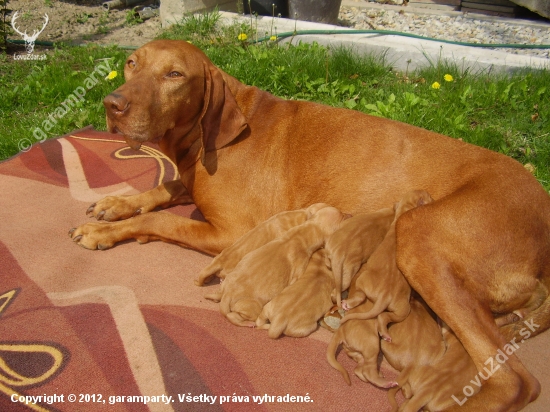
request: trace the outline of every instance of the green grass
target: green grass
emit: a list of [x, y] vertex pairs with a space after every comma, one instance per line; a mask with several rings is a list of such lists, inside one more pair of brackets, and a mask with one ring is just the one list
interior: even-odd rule
[[[292, 46], [269, 42], [256, 45], [237, 40], [239, 33], [246, 33], [249, 40], [256, 37], [249, 23], [222, 28], [218, 24], [218, 14], [212, 13], [202, 16], [191, 16], [162, 33], [161, 38], [182, 39], [190, 41], [202, 49], [215, 64], [244, 83], [253, 85], [287, 99], [304, 99], [352, 109], [409, 123], [503, 153], [534, 167], [534, 174], [546, 189], [550, 190], [550, 72], [546, 70], [521, 70], [512, 75], [483, 72], [472, 73], [456, 65], [443, 62], [433, 63], [425, 69], [406, 73], [393, 72], [382, 56], [359, 57], [344, 48], [327, 48], [314, 44], [299, 44], [295, 38]], [[0, 80], [0, 95], [9, 97], [0, 99], [0, 158], [6, 158], [18, 152], [17, 144], [23, 137], [34, 139], [32, 133], [75, 88], [81, 84], [102, 58], [111, 58], [111, 66], [121, 74], [122, 65], [128, 52], [113, 48], [88, 47], [58, 49], [43, 62], [0, 61], [0, 69], [4, 75]], [[103, 97], [122, 83], [121, 75], [111, 81], [102, 80], [86, 94], [86, 99], [78, 109], [68, 114], [49, 132], [49, 136], [56, 136], [92, 123], [97, 129], [105, 129]], [[452, 75], [452, 81], [445, 81], [445, 75]], [[441, 85], [438, 89], [432, 87], [435, 81]]]

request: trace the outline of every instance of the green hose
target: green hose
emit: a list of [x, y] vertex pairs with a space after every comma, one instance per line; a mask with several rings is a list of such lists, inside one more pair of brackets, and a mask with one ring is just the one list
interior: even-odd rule
[[[459, 42], [447, 40], [431, 38], [413, 34], [394, 31], [382, 30], [297, 30], [299, 31], [288, 32], [277, 34], [277, 39], [281, 39], [298, 35], [331, 34], [371, 34], [394, 35], [439, 42], [457, 45], [475, 47], [511, 48], [526, 49], [550, 49], [550, 45], [518, 44], [489, 44], [475, 43]], [[257, 43], [272, 39], [266, 36], [257, 40]]]
[[[433, 38], [407, 33], [385, 30], [299, 30], [277, 34], [277, 40], [298, 35], [314, 35], [353, 34], [370, 34], [393, 35], [408, 37], [425, 40], [464, 46], [486, 48], [505, 48], [528, 49], [550, 49], [550, 45], [524, 44], [491, 44], [460, 42]], [[36, 41], [35, 45], [55, 47], [55, 42], [45, 41]], [[138, 48], [137, 46], [126, 46], [112, 45], [123, 49], [134, 50]], [[260, 43], [271, 39], [271, 36], [267, 36], [254, 41], [254, 43]], [[25, 44], [24, 40], [9, 40], [7, 42], [17, 44]]]

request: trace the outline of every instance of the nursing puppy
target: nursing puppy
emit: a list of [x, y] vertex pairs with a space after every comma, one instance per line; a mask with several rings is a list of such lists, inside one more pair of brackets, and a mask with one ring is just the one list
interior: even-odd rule
[[246, 254], [281, 236], [290, 229], [303, 223], [307, 220], [312, 217], [315, 212], [330, 205], [322, 203], [317, 203], [308, 207], [308, 208], [281, 212], [271, 217], [248, 232], [240, 238], [231, 246], [225, 249], [213, 259], [211, 263], [202, 270], [195, 282], [196, 286], [201, 286], [210, 281], [212, 277], [216, 275], [219, 279], [225, 279], [227, 273], [233, 269]]
[[[432, 312], [421, 299], [412, 299], [410, 315], [403, 321], [390, 326], [392, 337], [392, 343], [382, 341], [381, 348], [384, 355], [390, 365], [401, 372], [397, 379], [398, 386], [391, 389], [388, 393], [388, 399], [392, 406], [392, 412], [416, 412], [421, 409], [431, 411], [441, 411], [455, 403], [453, 396], [460, 401], [464, 398], [462, 391], [465, 386], [476, 387], [469, 382], [476, 377], [478, 373], [472, 360], [454, 334], [446, 325], [442, 329], [438, 325]], [[399, 408], [395, 399], [395, 393], [401, 389], [406, 400]]]
[[332, 269], [334, 275], [336, 292], [337, 306], [341, 308], [341, 292], [349, 288], [351, 280], [380, 244], [386, 235], [395, 216], [395, 212], [393, 208], [387, 208], [371, 213], [357, 214], [343, 223], [341, 228], [336, 231], [329, 239], [325, 247], [327, 254], [327, 266]]
[[255, 322], [262, 310], [263, 306], [280, 293], [290, 284], [294, 282], [305, 270], [313, 253], [324, 245], [327, 239], [340, 225], [346, 216], [337, 209], [332, 207], [326, 207], [317, 211], [312, 218], [300, 225], [291, 229], [284, 235], [247, 254], [227, 276], [218, 293], [206, 295], [207, 299], [220, 302], [220, 311], [229, 321], [238, 326], [255, 327]]
[[[326, 355], [328, 363], [334, 368], [339, 371], [348, 385], [352, 384], [348, 373], [340, 363], [336, 360], [336, 352], [341, 344], [345, 352], [351, 358], [358, 364], [354, 370], [356, 376], [365, 382], [370, 382], [378, 387], [389, 388], [396, 386], [397, 382], [387, 380], [381, 376], [378, 370], [378, 360], [380, 349], [380, 340], [377, 333], [376, 319], [369, 319], [365, 320], [351, 320], [345, 323], [341, 324], [335, 332], [328, 346]], [[350, 310], [351, 313], [359, 313], [371, 311], [373, 304], [370, 300], [366, 300], [358, 306]], [[355, 292], [357, 276], [355, 276], [351, 282], [350, 289], [350, 293]]]
[[395, 223], [402, 214], [416, 207], [427, 204], [434, 201], [426, 191], [416, 190], [407, 193], [398, 204], [396, 208], [395, 218], [382, 242], [364, 266], [360, 269], [355, 292], [342, 302], [343, 309], [348, 310], [358, 305], [367, 298], [375, 303], [373, 307], [369, 312], [348, 314], [342, 320], [342, 324], [351, 319], [369, 319], [377, 317], [378, 332], [384, 340], [391, 341], [387, 326], [390, 322], [399, 322], [405, 319], [409, 313], [410, 309], [409, 301], [411, 289], [408, 283], [398, 268], [396, 261], [396, 244]]
[[315, 331], [318, 326], [318, 321], [333, 306], [332, 296], [334, 288], [334, 279], [332, 273], [325, 264], [326, 254], [324, 249], [320, 249], [312, 255], [305, 271], [294, 283], [287, 287], [272, 300], [265, 305], [256, 322], [257, 327], [268, 330], [269, 337], [276, 339], [282, 334], [293, 337], [304, 337]]

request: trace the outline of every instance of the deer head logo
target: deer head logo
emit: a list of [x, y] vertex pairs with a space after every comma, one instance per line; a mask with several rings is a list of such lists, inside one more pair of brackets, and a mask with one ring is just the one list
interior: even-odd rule
[[48, 23], [49, 19], [48, 15], [46, 13], [44, 16], [45, 21], [44, 24], [40, 30], [34, 30], [31, 36], [27, 35], [26, 31], [23, 33], [16, 28], [15, 22], [18, 17], [18, 11], [16, 11], [13, 16], [11, 20], [11, 24], [13, 28], [18, 34], [22, 36], [25, 42], [25, 46], [28, 54], [34, 53], [35, 42], [38, 36], [45, 28]]

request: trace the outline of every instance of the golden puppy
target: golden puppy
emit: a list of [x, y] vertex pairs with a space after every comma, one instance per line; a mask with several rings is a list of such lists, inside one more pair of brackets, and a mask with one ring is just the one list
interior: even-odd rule
[[382, 242], [359, 272], [355, 293], [342, 302], [342, 308], [348, 310], [358, 305], [367, 298], [374, 302], [373, 308], [365, 313], [357, 313], [346, 315], [342, 320], [342, 324], [351, 319], [367, 319], [378, 317], [378, 332], [384, 340], [392, 341], [386, 326], [392, 322], [399, 322], [405, 319], [409, 313], [410, 308], [409, 301], [411, 289], [408, 283], [398, 268], [396, 261], [396, 246], [395, 223], [402, 214], [416, 207], [432, 202], [432, 198], [426, 191], [416, 190], [407, 193], [398, 204], [396, 208], [395, 218]]
[[[370, 382], [379, 387], [386, 388], [390, 388], [397, 385], [397, 382], [388, 381], [381, 376], [378, 370], [378, 358], [380, 350], [380, 340], [377, 333], [376, 319], [369, 319], [365, 320], [351, 320], [345, 323], [341, 323], [335, 332], [327, 349], [327, 361], [331, 366], [339, 371], [348, 385], [352, 384], [348, 373], [336, 359], [336, 352], [341, 344], [345, 352], [358, 364], [354, 370], [357, 377], [366, 382]], [[371, 311], [373, 304], [368, 298], [358, 306], [350, 310], [351, 313], [361, 313]], [[350, 293], [355, 292], [357, 276], [355, 276], [351, 282]]]
[[386, 235], [395, 216], [395, 211], [391, 208], [387, 208], [371, 213], [357, 214], [343, 223], [341, 228], [334, 233], [329, 239], [325, 247], [327, 251], [327, 266], [332, 269], [334, 275], [336, 292], [337, 306], [341, 308], [341, 292], [349, 288], [351, 280], [380, 244]]
[[200, 286], [209, 282], [214, 275], [223, 280], [226, 276], [227, 272], [231, 271], [246, 254], [281, 236], [290, 229], [303, 223], [310, 218], [317, 211], [330, 205], [322, 203], [316, 203], [304, 209], [280, 212], [257, 226], [238, 239], [233, 245], [225, 249], [217, 256], [213, 259], [211, 263], [200, 272], [198, 279], [195, 280], [195, 285]]
[[220, 311], [231, 322], [235, 325], [253, 327], [263, 307], [267, 303], [297, 279], [305, 270], [313, 253], [324, 245], [327, 239], [340, 225], [346, 216], [337, 209], [332, 207], [326, 207], [317, 211], [312, 218], [300, 225], [291, 229], [284, 235], [247, 254], [227, 276], [218, 293], [206, 295], [205, 298], [220, 302]]
[[256, 322], [257, 327], [268, 330], [269, 337], [276, 339], [282, 334], [294, 337], [305, 337], [317, 329], [318, 321], [334, 305], [331, 298], [334, 288], [334, 280], [332, 272], [325, 265], [326, 254], [324, 249], [319, 249], [312, 256], [304, 273], [291, 285], [286, 288], [272, 300], [265, 305]]
[[[475, 380], [478, 373], [472, 360], [454, 334], [446, 325], [441, 329], [438, 325], [432, 312], [422, 300], [423, 299], [411, 299], [411, 310], [409, 316], [403, 321], [390, 326], [392, 337], [392, 343], [382, 341], [381, 348], [386, 359], [393, 367], [401, 372], [397, 379], [398, 386], [388, 391], [388, 398], [393, 407], [392, 412], [416, 412], [421, 409], [431, 411], [441, 411], [456, 403], [460, 402], [464, 399], [463, 388], [468, 385], [474, 389], [474, 393], [480, 389], [469, 381]], [[395, 400], [395, 394], [401, 388], [406, 400], [399, 408]]]

